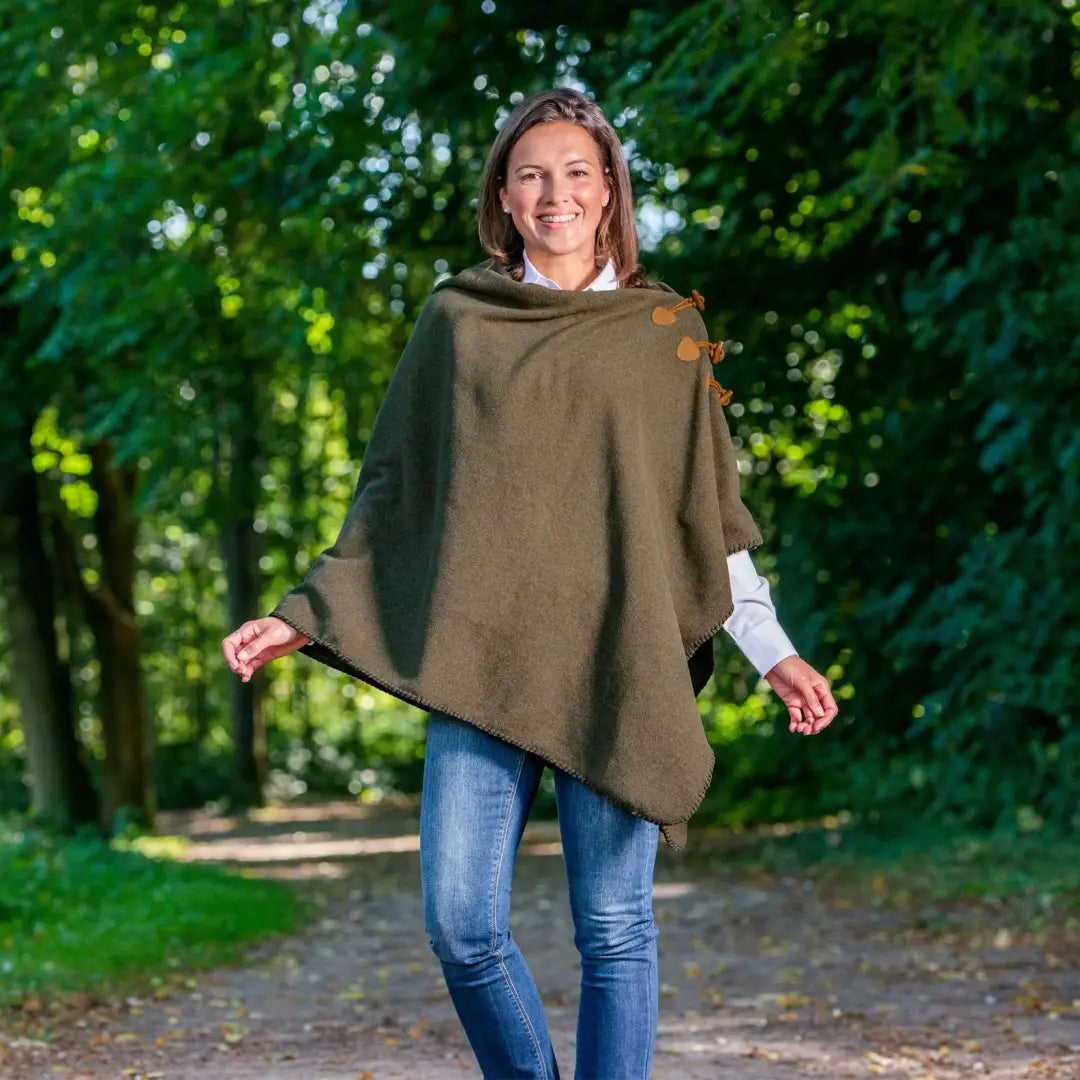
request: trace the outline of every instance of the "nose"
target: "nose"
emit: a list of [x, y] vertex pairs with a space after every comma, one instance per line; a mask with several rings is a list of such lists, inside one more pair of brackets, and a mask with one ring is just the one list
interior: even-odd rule
[[556, 205], [566, 203], [569, 197], [569, 187], [567, 178], [552, 174], [545, 180], [543, 192], [543, 203], [550, 205]]

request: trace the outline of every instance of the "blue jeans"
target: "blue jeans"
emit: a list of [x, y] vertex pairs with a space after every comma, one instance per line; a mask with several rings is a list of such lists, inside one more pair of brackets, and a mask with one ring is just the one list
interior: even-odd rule
[[[508, 926], [511, 877], [518, 845], [543, 772], [543, 760], [434, 710], [429, 715], [421, 807], [420, 850], [426, 926], [431, 946], [440, 961], [451, 998], [485, 1079], [538, 1078], [557, 1080], [559, 1073], [539, 992]], [[582, 972], [577, 1031], [577, 1080], [647, 1080], [657, 1029], [658, 996], [657, 933], [652, 910], [652, 880], [659, 827], [627, 813], [556, 768], [555, 787], [576, 946], [581, 956]]]

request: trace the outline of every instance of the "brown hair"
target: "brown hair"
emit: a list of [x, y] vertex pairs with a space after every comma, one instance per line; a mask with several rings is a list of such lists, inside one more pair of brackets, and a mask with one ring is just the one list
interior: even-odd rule
[[630, 176], [617, 135], [596, 103], [577, 90], [558, 88], [535, 94], [518, 105], [504, 122], [487, 156], [481, 181], [477, 210], [479, 238], [486, 251], [516, 279], [522, 280], [524, 243], [510, 216], [502, 211], [499, 192], [506, 179], [506, 169], [512, 148], [525, 132], [537, 124], [561, 121], [573, 123], [585, 129], [594, 141], [610, 192], [610, 198], [596, 230], [596, 253], [599, 258], [614, 260], [620, 287], [641, 287], [647, 284], [643, 269], [638, 261], [638, 240], [633, 214]]

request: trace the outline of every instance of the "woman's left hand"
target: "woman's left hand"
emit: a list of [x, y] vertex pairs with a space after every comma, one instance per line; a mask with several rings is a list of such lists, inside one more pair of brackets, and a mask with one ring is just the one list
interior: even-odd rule
[[765, 676], [771, 687], [784, 702], [790, 713], [789, 731], [808, 735], [820, 733], [837, 715], [838, 708], [832, 695], [829, 680], [818, 672], [799, 656], [792, 655], [778, 662]]

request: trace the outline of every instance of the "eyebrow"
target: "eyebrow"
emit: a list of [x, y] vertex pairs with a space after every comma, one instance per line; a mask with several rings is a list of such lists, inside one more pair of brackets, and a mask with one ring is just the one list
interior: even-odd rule
[[[565, 162], [566, 166], [577, 164], [593, 165], [587, 159], [577, 158], [569, 161]], [[515, 172], [525, 168], [542, 169], [542, 166], [534, 164], [529, 164], [525, 163], [515, 168]]]

